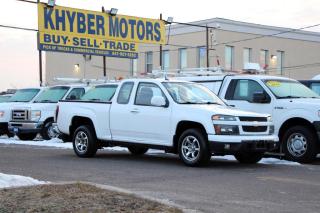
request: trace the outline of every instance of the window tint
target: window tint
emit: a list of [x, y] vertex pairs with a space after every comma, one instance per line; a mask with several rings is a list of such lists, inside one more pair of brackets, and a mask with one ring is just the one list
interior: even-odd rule
[[320, 95], [320, 83], [311, 83], [311, 89], [319, 95]]
[[19, 90], [11, 97], [9, 101], [12, 102], [28, 102], [32, 100], [40, 91], [40, 89], [22, 89], [20, 90]]
[[137, 105], [151, 106], [151, 99], [155, 96], [162, 96], [165, 98], [166, 98], [162, 91], [161, 90], [158, 86], [152, 83], [140, 83], [138, 87], [136, 96], [135, 103]]
[[93, 101], [102, 102], [106, 102], [110, 101], [113, 97], [117, 88], [117, 85], [101, 85], [93, 88], [81, 97], [82, 102], [83, 101]]
[[268, 96], [265, 91], [260, 84], [255, 81], [251, 80], [237, 80], [235, 83], [235, 87], [234, 92], [231, 99], [234, 100], [244, 100], [249, 102], [253, 102], [253, 97], [254, 93], [264, 93]]
[[74, 88], [68, 95], [66, 98], [66, 100], [78, 100], [83, 96], [85, 92], [84, 88]]
[[130, 97], [134, 84], [133, 82], [127, 82], [125, 83], [121, 86], [118, 96], [117, 101], [118, 104], [127, 104], [129, 101]]

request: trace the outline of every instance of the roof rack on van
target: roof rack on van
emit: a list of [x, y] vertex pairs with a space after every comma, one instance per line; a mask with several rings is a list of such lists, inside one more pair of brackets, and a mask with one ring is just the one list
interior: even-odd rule
[[57, 82], [62, 82], [68, 84], [75, 84], [73, 83], [86, 84], [88, 85], [93, 84], [99, 84], [108, 83], [117, 82], [117, 80], [100, 79], [88, 79], [72, 78], [64, 78], [58, 77], [53, 80]]

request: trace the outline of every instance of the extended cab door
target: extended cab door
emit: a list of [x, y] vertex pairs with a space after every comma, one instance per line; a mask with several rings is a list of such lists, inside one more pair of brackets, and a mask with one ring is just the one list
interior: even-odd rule
[[[271, 96], [260, 83], [255, 80], [251, 79], [247, 79], [243, 78], [244, 79], [230, 79], [228, 85], [227, 83], [227, 88], [225, 88], [222, 94], [224, 100], [230, 105], [235, 107], [235, 108], [253, 112], [262, 113], [272, 114], [273, 108], [272, 96]], [[254, 99], [255, 93], [263, 94], [265, 98], [257, 103]]]
[[[160, 87], [156, 84], [147, 82], [145, 83], [139, 82], [133, 89], [133, 82], [129, 85], [130, 82], [125, 82], [120, 88], [116, 103], [112, 105], [110, 114], [111, 120], [111, 129], [113, 140], [147, 144], [162, 145], [166, 146], [172, 144], [172, 138], [170, 141], [170, 119], [171, 111], [169, 107], [159, 107], [151, 105], [151, 99], [155, 96], [165, 96]], [[135, 92], [131, 91], [135, 90]]]

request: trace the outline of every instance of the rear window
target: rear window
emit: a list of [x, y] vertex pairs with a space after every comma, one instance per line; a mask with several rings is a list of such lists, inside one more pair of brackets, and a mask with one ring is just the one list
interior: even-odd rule
[[97, 86], [88, 91], [87, 93], [82, 96], [80, 100], [85, 101], [89, 101], [106, 102], [111, 101], [111, 100], [113, 97], [117, 88], [117, 85], [100, 85], [102, 86]]

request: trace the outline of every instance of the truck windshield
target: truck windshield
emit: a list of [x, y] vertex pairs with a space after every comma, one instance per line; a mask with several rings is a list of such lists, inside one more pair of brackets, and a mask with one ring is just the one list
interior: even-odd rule
[[37, 99], [36, 98], [35, 103], [56, 103], [64, 97], [67, 92], [70, 88], [71, 87], [62, 86], [58, 86], [60, 87], [53, 87], [48, 89], [41, 93]]
[[100, 85], [102, 86], [97, 86], [88, 91], [80, 100], [85, 101], [93, 101], [106, 102], [111, 100], [114, 95], [117, 88], [117, 85]]
[[30, 102], [40, 91], [40, 89], [19, 89], [9, 100], [9, 102]]
[[265, 80], [264, 83], [278, 99], [297, 98], [320, 98], [316, 93], [304, 85], [296, 81], [290, 80], [280, 80], [276, 79], [278, 80]]
[[0, 95], [0, 103], [7, 102], [8, 102], [11, 96]]
[[215, 95], [215, 94], [205, 87], [201, 85], [195, 83], [179, 82], [165, 82], [163, 84], [175, 102], [181, 104], [212, 104], [225, 105], [223, 101]]

